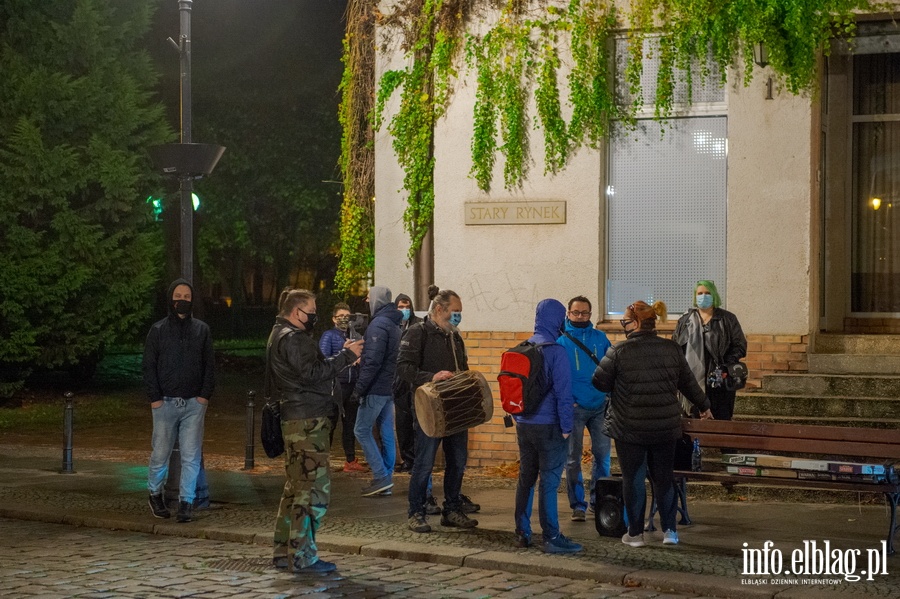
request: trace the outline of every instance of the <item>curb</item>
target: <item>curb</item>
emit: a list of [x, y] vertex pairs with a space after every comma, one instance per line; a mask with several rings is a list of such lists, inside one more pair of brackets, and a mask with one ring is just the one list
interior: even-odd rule
[[[739, 580], [708, 574], [700, 575], [681, 572], [637, 569], [599, 563], [586, 563], [557, 555], [553, 556], [516, 551], [507, 552], [399, 541], [387, 541], [363, 537], [324, 534], [318, 535], [317, 544], [320, 550], [336, 553], [441, 564], [487, 570], [497, 570], [509, 573], [553, 576], [669, 592], [738, 599], [810, 599], [823, 596], [821, 591], [784, 586], [743, 586]], [[192, 526], [188, 523], [136, 521], [126, 518], [66, 515], [39, 509], [0, 508], [0, 517], [18, 520], [35, 521], [75, 526], [204, 539], [267, 546], [271, 545], [271, 537], [256, 530], [239, 530]], [[855, 599], [864, 595], [841, 593], [842, 598]]]

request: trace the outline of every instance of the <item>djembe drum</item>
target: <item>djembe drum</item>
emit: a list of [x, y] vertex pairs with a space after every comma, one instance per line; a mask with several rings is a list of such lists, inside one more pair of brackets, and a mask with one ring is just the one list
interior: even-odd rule
[[426, 383], [418, 388], [415, 395], [416, 416], [420, 426], [425, 434], [433, 438], [449, 436], [489, 421], [493, 414], [493, 397], [488, 383], [480, 372], [470, 370], [460, 372], [443, 381]]

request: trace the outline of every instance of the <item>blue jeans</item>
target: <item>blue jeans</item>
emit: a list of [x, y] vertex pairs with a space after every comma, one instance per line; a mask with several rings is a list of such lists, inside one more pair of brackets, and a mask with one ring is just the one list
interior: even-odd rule
[[423, 432], [417, 421], [415, 422], [416, 438], [415, 446], [416, 454], [409, 486], [409, 503], [408, 514], [424, 513], [424, 503], [431, 487], [431, 477], [438, 445], [443, 445], [445, 460], [443, 513], [448, 513], [459, 510], [461, 506], [461, 487], [467, 459], [468, 429], [450, 436], [439, 438], [430, 437]]
[[195, 499], [195, 503], [204, 507], [209, 507], [210, 497], [210, 493], [203, 456], [201, 451], [201, 458], [198, 473]]
[[675, 447], [675, 441], [649, 445], [632, 444], [617, 440], [616, 445], [617, 455], [623, 478], [623, 497], [630, 535], [634, 537], [643, 533], [646, 508], [646, 481], [648, 470], [660, 517], [662, 531], [676, 531], [676, 499], [673, 476]]
[[[396, 456], [396, 452], [394, 432], [394, 408], [392, 395], [367, 395], [360, 403], [354, 428], [354, 432], [360, 444], [375, 481], [392, 477]], [[376, 425], [380, 433], [381, 443], [380, 449], [374, 437], [373, 429]]]
[[568, 441], [568, 455], [566, 465], [566, 473], [567, 491], [570, 508], [584, 510], [588, 507], [585, 498], [582, 469], [582, 464], [584, 429], [587, 428], [591, 438], [591, 451], [592, 455], [591, 482], [589, 492], [589, 501], [592, 506], [596, 503], [595, 490], [596, 481], [601, 477], [608, 477], [610, 473], [610, 457], [611, 441], [602, 431], [602, 426], [605, 414], [605, 405], [593, 410], [586, 409], [575, 403], [574, 409], [573, 428]]
[[201, 404], [196, 398], [186, 398], [164, 397], [162, 406], [151, 410], [153, 419], [152, 448], [148, 471], [148, 489], [151, 495], [161, 495], [168, 472], [168, 461], [177, 439], [179, 445], [181, 460], [181, 472], [179, 484], [179, 500], [192, 503], [196, 495], [198, 474], [200, 469], [205, 413], [208, 405]]
[[566, 459], [567, 451], [567, 441], [563, 437], [558, 424], [517, 424], [516, 428], [520, 459], [520, 467], [515, 500], [515, 518], [516, 532], [531, 537], [531, 517], [535, 483], [540, 474], [538, 502], [539, 518], [544, 540], [552, 540], [560, 535], [558, 516], [557, 493]]

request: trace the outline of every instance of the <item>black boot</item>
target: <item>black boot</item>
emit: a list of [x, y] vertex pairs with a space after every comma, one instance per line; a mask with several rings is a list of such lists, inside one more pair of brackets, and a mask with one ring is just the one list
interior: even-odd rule
[[153, 514], [156, 518], [169, 518], [171, 514], [166, 505], [162, 494], [155, 495], [151, 494], [148, 502]]
[[176, 522], [180, 523], [184, 523], [192, 521], [192, 502], [180, 501], [179, 504], [179, 510], [176, 516]]

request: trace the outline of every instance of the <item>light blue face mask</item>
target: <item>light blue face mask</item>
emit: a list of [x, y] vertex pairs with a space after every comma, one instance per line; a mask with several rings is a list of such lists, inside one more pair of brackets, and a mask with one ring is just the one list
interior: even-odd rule
[[449, 322], [453, 327], [458, 327], [462, 319], [462, 315], [460, 311], [455, 311], [450, 314]]
[[410, 317], [411, 312], [409, 308], [401, 308], [400, 310], [403, 316], [402, 320], [404, 321], [408, 321]]
[[696, 300], [697, 306], [702, 309], [707, 309], [713, 306], [714, 301], [712, 294], [696, 294]]

